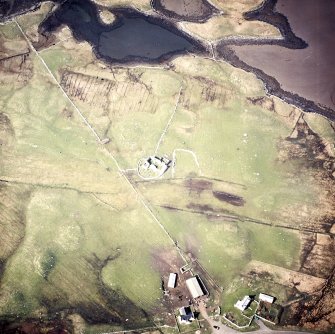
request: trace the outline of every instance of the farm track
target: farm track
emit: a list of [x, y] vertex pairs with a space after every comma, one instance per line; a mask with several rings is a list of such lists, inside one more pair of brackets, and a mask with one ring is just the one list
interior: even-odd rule
[[115, 193], [106, 192], [86, 191], [85, 191], [78, 188], [64, 186], [38, 183], [21, 182], [21, 181], [14, 180], [2, 178], [1, 180], [0, 178], [0, 183], [7, 184], [12, 184], [23, 185], [41, 188], [48, 189], [68, 190], [76, 191], [77, 192], [83, 194], [91, 194], [106, 195], [110, 195]]
[[154, 153], [156, 155], [159, 149], [161, 143], [170, 126], [171, 123], [178, 108], [179, 103], [182, 93], [182, 91], [183, 87], [180, 87], [177, 99], [175, 105], [174, 109], [166, 125], [166, 126], [161, 135], [156, 146]]
[[[144, 208], [163, 231], [177, 251], [180, 255], [186, 264], [187, 263], [185, 255], [181, 251], [177, 246], [175, 241], [153, 212], [151, 208], [150, 208], [142, 194], [138, 191], [127, 176], [123, 171], [115, 157], [111, 153], [104, 145], [103, 147], [106, 152], [112, 159], [116, 165], [118, 171], [128, 185], [136, 195], [137, 199]], [[84, 123], [89, 129], [99, 143], [101, 143], [101, 139], [97, 133], [87, 120], [80, 110], [74, 103], [60, 84], [36, 49], [34, 47], [25, 33], [21, 27], [15, 18], [14, 21], [24, 37], [32, 51], [35, 53], [45, 68], [63, 94], [63, 95], [70, 103], [75, 110], [77, 112]], [[179, 95], [179, 97], [181, 93], [181, 89]], [[177, 109], [177, 103], [175, 107]]]
[[224, 214], [217, 212], [213, 212], [207, 211], [207, 212], [199, 210], [195, 210], [184, 208], [174, 207], [176, 206], [157, 205], [165, 209], [187, 212], [195, 214], [204, 215], [215, 218], [217, 220], [222, 219], [222, 221], [243, 221], [263, 225], [282, 228], [294, 231], [298, 231], [308, 233], [314, 234], [316, 233], [324, 235], [331, 235], [331, 234], [322, 230], [314, 230], [305, 228], [301, 228], [290, 226], [278, 224], [273, 224], [259, 220], [244, 216], [236, 215], [230, 215]]

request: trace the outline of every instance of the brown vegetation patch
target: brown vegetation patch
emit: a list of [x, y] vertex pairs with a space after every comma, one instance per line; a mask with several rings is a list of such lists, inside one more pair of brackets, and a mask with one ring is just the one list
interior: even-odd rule
[[302, 235], [303, 248], [301, 256], [301, 266], [300, 271], [304, 273], [312, 275], [323, 278], [327, 278], [331, 273], [335, 264], [334, 258], [335, 250], [335, 243], [334, 236], [327, 235], [323, 234], [314, 234], [308, 233]]
[[184, 91], [181, 99], [180, 104], [186, 109], [192, 110], [196, 106], [198, 109], [199, 98], [199, 94], [202, 98], [202, 102], [207, 102], [214, 106], [218, 108], [222, 108], [225, 104], [228, 97], [227, 93], [231, 94], [229, 87], [224, 87], [212, 80], [201, 76], [192, 77], [192, 81], [188, 85]]
[[35, 41], [32, 41], [32, 43], [34, 47], [37, 51], [40, 51], [48, 48], [53, 46], [54, 45], [58, 42], [56, 35], [49, 35], [37, 34], [36, 36], [32, 36], [33, 39], [35, 39]]
[[193, 193], [197, 193], [195, 194], [199, 195], [205, 190], [211, 190], [212, 188], [212, 182], [211, 182], [207, 180], [191, 178], [184, 180], [184, 184], [189, 190], [190, 194]]
[[[240, 196], [235, 194], [245, 190], [243, 185], [217, 179], [192, 177], [186, 179], [182, 178], [177, 179], [161, 180], [149, 182], [135, 181], [138, 187], [145, 192], [150, 189], [147, 196], [153, 196], [156, 191], [161, 194], [162, 189], [166, 193], [171, 194], [170, 199], [165, 195], [163, 196], [155, 197], [154, 203], [160, 203], [164, 201], [164, 205], [170, 206], [167, 202], [171, 202], [174, 198], [173, 194], [177, 191], [180, 193], [187, 194], [189, 199], [188, 202], [201, 200], [200, 205], [219, 206], [214, 209], [210, 207], [209, 211], [215, 211], [221, 208], [220, 202], [226, 202], [225, 200], [229, 198], [236, 201], [244, 199]], [[218, 201], [213, 202], [214, 197], [215, 198], [214, 193], [219, 197], [222, 195], [221, 201], [218, 197]], [[179, 206], [182, 202], [178, 202]]]
[[8, 116], [4, 113], [0, 113], [0, 152], [3, 147], [10, 146], [10, 145], [15, 137], [15, 134], [14, 129]]
[[73, 111], [67, 108], [64, 108], [61, 112], [61, 114], [64, 118], [69, 119], [71, 119], [73, 116]]
[[260, 96], [262, 97], [247, 97], [247, 100], [254, 105], [260, 106], [265, 109], [271, 111], [275, 112], [275, 107], [274, 103], [273, 98], [265, 96]]
[[170, 248], [166, 249], [162, 248], [164, 249], [157, 249], [153, 250], [152, 254], [153, 264], [155, 270], [159, 271], [162, 276], [169, 275], [170, 272], [175, 272], [175, 273], [179, 272], [179, 268], [183, 266], [184, 264], [180, 257], [179, 257], [177, 252], [174, 249]]
[[31, 78], [33, 74], [33, 65], [30, 56], [29, 51], [24, 53], [15, 55], [7, 57], [0, 59], [0, 84], [7, 84], [10, 82], [12, 82], [19, 86], [19, 87], [25, 85]]
[[19, 333], [22, 334], [36, 334], [40, 333], [49, 334], [64, 334], [73, 333], [73, 328], [72, 324], [70, 320], [64, 320], [60, 319], [51, 321], [44, 320], [27, 319], [26, 321], [19, 323], [0, 322], [0, 333], [15, 334]]
[[68, 95], [72, 97], [88, 103], [92, 106], [97, 106], [106, 109], [108, 106], [108, 96], [110, 91], [115, 84], [113, 81], [102, 78], [89, 76], [84, 74], [68, 71], [64, 71], [61, 76], [61, 81], [60, 83], [67, 93]]
[[281, 212], [282, 216], [291, 220], [292, 224], [300, 224], [303, 220], [303, 228], [311, 231], [320, 232], [329, 232], [332, 227], [335, 215], [335, 180], [333, 174], [335, 167], [335, 158], [329, 155], [326, 145], [318, 135], [311, 130], [301, 116], [297, 122], [295, 127], [290, 137], [281, 140], [278, 144], [278, 157], [279, 162], [284, 163], [287, 161], [291, 161], [299, 166], [299, 174], [296, 172], [291, 172], [291, 178], [292, 186], [298, 182], [302, 182], [301, 175], [304, 175], [307, 183], [311, 184], [317, 193], [318, 197], [318, 205], [310, 206], [305, 205], [301, 206], [287, 205]]
[[214, 213], [222, 211], [220, 210], [219, 210], [207, 204], [200, 204], [189, 202], [186, 206], [187, 209], [194, 210], [194, 211], [204, 213], [204, 214], [209, 213]]
[[[17, 185], [13, 185], [0, 181], [0, 246], [1, 244], [0, 253], [0, 262], [5, 263], [8, 258], [13, 254], [21, 242], [25, 235], [26, 215], [26, 207], [30, 199], [31, 192], [31, 188], [27, 186]], [[1, 269], [0, 274], [1, 276]]]
[[216, 102], [217, 100], [217, 106], [223, 106], [226, 100], [226, 93], [224, 87], [223, 87], [219, 85], [215, 82], [207, 78], [201, 77], [195, 77], [196, 80], [200, 82], [203, 87], [201, 93], [202, 99], [207, 101], [208, 102]]
[[333, 330], [335, 323], [335, 307], [334, 303], [335, 295], [335, 266], [332, 273], [328, 278], [323, 285], [321, 289], [312, 295], [308, 296], [304, 299], [300, 300], [296, 303], [294, 303], [287, 308], [284, 313], [282, 324], [287, 325], [296, 325], [300, 327], [304, 327], [306, 329], [316, 330], [324, 332]]
[[137, 181], [136, 185], [145, 196], [153, 205], [173, 211], [180, 211], [203, 215], [210, 221], [233, 221], [247, 219], [251, 219], [236, 213], [232, 210], [235, 207], [243, 206], [245, 202], [242, 196], [236, 194], [244, 191], [244, 186], [216, 179], [198, 178], [190, 178], [186, 179], [177, 179], [153, 181], [149, 182]]
[[253, 260], [247, 265], [246, 272], [250, 274], [264, 275], [271, 276], [273, 280], [277, 283], [287, 287], [294, 288], [301, 293], [312, 293], [318, 290], [322, 287], [325, 282], [325, 280], [321, 278], [310, 275], [305, 274], [300, 272], [291, 270], [281, 267], [259, 261]]
[[[150, 89], [135, 76], [128, 73], [129, 80], [123, 81], [112, 80], [96, 76], [93, 76], [70, 71], [63, 71], [61, 75], [61, 84], [69, 96], [84, 102], [95, 108], [99, 108], [113, 114], [122, 114], [126, 112], [147, 112], [154, 113], [159, 105], [159, 99], [151, 93]], [[129, 96], [131, 96], [131, 102], [129, 105]]]
[[220, 191], [212, 191], [213, 195], [218, 199], [223, 202], [226, 202], [232, 205], [237, 206], [242, 206], [245, 204], [245, 200], [241, 197], [236, 195]]

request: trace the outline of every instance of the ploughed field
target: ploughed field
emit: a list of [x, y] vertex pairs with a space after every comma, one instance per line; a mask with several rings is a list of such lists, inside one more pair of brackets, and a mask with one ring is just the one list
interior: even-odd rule
[[[68, 26], [60, 26], [49, 34], [41, 35], [37, 29], [53, 7], [46, 2], [39, 10], [17, 17], [17, 21], [39, 54], [33, 52], [14, 21], [0, 26], [0, 155], [0, 330], [43, 326], [95, 333], [165, 324], [175, 326], [173, 306], [163, 295], [162, 285], [170, 272], [177, 272], [187, 259], [202, 277], [210, 293], [211, 302], [228, 312], [242, 295], [264, 292], [274, 295], [284, 307], [281, 325], [301, 326], [307, 329], [328, 330], [335, 325], [332, 305], [334, 265], [334, 124], [321, 116], [307, 113], [266, 93], [262, 82], [252, 74], [201, 54], [169, 54], [169, 61], [161, 64], [118, 65], [97, 59], [87, 39], [75, 40]], [[206, 36], [236, 34], [236, 29], [263, 37], [274, 33], [271, 25], [247, 22], [238, 13], [252, 8], [228, 2], [213, 2], [217, 9], [228, 12], [229, 25], [217, 26], [210, 19], [204, 24]], [[174, 162], [161, 179], [145, 181], [137, 175], [136, 168], [139, 159], [155, 154], [167, 156]], [[199, 27], [194, 22], [185, 24], [185, 31], [195, 33]], [[147, 9], [148, 3], [132, 1], [139, 9]]]

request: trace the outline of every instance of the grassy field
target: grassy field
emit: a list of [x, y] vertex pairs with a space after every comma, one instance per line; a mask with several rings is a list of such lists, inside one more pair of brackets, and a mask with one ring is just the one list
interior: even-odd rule
[[276, 38], [281, 36], [278, 30], [272, 26], [263, 22], [253, 22], [244, 20], [241, 16], [234, 13], [230, 13], [223, 16], [218, 16], [210, 18], [209, 20], [201, 25], [194, 23], [187, 22], [183, 23], [183, 28], [189, 33], [199, 38], [216, 42], [223, 38], [240, 36], [251, 37]]
[[[327, 234], [333, 213], [332, 184], [324, 170], [330, 163], [334, 134], [331, 124], [315, 115], [306, 115], [297, 122], [302, 112], [266, 95], [262, 83], [250, 74], [224, 63], [189, 55], [174, 59], [168, 66], [111, 67], [95, 59], [89, 44], [75, 42], [65, 29], [58, 33], [55, 41], [65, 40], [40, 52], [46, 64], [101, 138], [110, 138], [106, 146], [99, 143], [57, 86], [40, 61], [33, 53], [13, 58], [2, 67], [0, 117], [0, 268], [1, 278], [0, 301], [0, 319], [10, 320], [43, 317], [64, 311], [64, 316], [88, 333], [151, 325], [153, 320], [161, 322], [167, 310], [162, 298], [161, 279], [169, 272], [178, 270], [182, 262], [173, 245], [172, 240], [186, 253], [196, 258], [218, 285], [224, 287], [220, 302], [224, 311], [231, 311], [235, 302], [245, 294], [270, 293], [282, 304], [295, 292], [289, 279], [300, 268], [302, 255], [315, 230]], [[234, 27], [233, 34], [264, 34], [269, 30], [260, 30], [252, 23], [236, 25], [237, 13], [257, 5], [258, 1], [243, 1], [236, 5], [229, 2], [214, 2], [230, 15], [231, 22], [221, 26], [214, 18], [203, 25], [188, 24], [195, 32], [204, 26], [203, 37], [228, 35]], [[118, 169], [113, 156], [123, 169], [134, 169], [140, 158], [154, 154], [157, 146], [159, 155], [167, 155], [177, 163], [159, 180], [145, 183], [133, 173]], [[15, 25], [0, 26], [0, 37], [5, 46], [2, 51], [2, 57], [28, 51], [28, 46]], [[32, 40], [38, 23], [45, 15], [47, 6], [40, 11], [18, 19]], [[165, 233], [145, 208], [144, 203], [148, 205], [173, 240]], [[134, 6], [147, 9], [148, 1], [133, 1]], [[309, 276], [314, 274], [307, 268], [303, 277], [305, 290]], [[284, 272], [282, 276], [270, 273], [271, 269]], [[315, 287], [323, 280], [314, 276]], [[20, 71], [14, 72], [20, 63]]]
[[233, 278], [238, 275], [248, 262], [254, 259], [260, 261], [288, 268], [295, 269], [299, 261], [299, 241], [297, 233], [287, 231], [283, 229], [246, 222], [242, 222], [208, 221], [207, 216], [188, 212], [172, 211], [161, 208], [157, 208], [158, 213], [168, 230], [186, 252], [190, 252], [196, 256], [207, 270], [212, 274], [221, 286], [228, 286]]
[[[15, 90], [17, 82], [9, 82], [1, 87], [3, 102], [1, 109], [1, 181], [1, 261], [7, 262], [1, 281], [0, 305], [0, 318], [9, 320], [18, 317], [24, 319], [28, 317], [46, 317], [47, 313], [72, 308], [92, 323], [112, 322], [116, 325], [141, 327], [152, 323], [143, 310], [151, 314], [153, 309], [161, 306], [161, 273], [154, 266], [153, 254], [163, 250], [173, 253], [171, 242], [135, 197], [133, 191], [118, 173], [116, 166], [106, 150], [97, 142], [55, 85], [37, 58], [30, 55], [29, 61], [33, 64], [30, 82]], [[131, 319], [128, 324], [124, 322], [126, 318]]]
[[[39, 309], [42, 301], [56, 301], [55, 307], [68, 304], [74, 307], [88, 302], [102, 304], [99, 288], [102, 283], [110, 289], [119, 291], [142, 308], [149, 310], [160, 301], [160, 274], [152, 270], [151, 254], [156, 248], [169, 247], [169, 244], [160, 230], [141, 210], [135, 202], [128, 201], [127, 211], [114, 209], [102, 203], [90, 194], [81, 194], [76, 191], [66, 190], [35, 190], [27, 209], [27, 221], [25, 239], [9, 262], [2, 283], [2, 295], [1, 310], [1, 314], [21, 313], [31, 315]], [[115, 260], [111, 259], [104, 263], [108, 257], [119, 255]], [[102, 282], [98, 279], [99, 270], [101, 270]], [[20, 292], [20, 300], [17, 300], [16, 290]], [[152, 232], [152, 237], [148, 240], [145, 236]], [[131, 230], [132, 238], [128, 237]]]
[[[170, 116], [176, 102], [177, 95], [182, 82], [182, 77], [159, 69], [117, 69], [112, 71], [106, 71], [103, 75], [104, 80], [110, 81], [114, 88], [110, 91], [105, 91], [103, 86], [99, 92], [99, 99], [94, 98], [94, 93], [89, 92], [85, 100], [73, 99], [102, 138], [107, 137], [111, 139], [109, 148], [118, 159], [123, 168], [134, 168], [140, 158], [153, 153], [156, 144]], [[43, 52], [43, 58], [56, 76], [59, 77], [59, 71], [66, 63], [66, 68], [74, 72], [73, 77], [74, 84], [69, 84], [69, 94], [81, 85], [84, 89], [98, 90], [88, 83], [100, 73], [101, 69], [91, 64], [87, 64], [85, 53], [77, 54], [70, 52], [65, 52], [56, 47]], [[108, 106], [98, 104], [100, 99], [105, 99]], [[80, 75], [81, 81], [75, 79]], [[99, 81], [94, 84], [99, 85]]]
[[[175, 61], [177, 74], [183, 72], [185, 77], [196, 72], [200, 75], [207, 70], [206, 79], [201, 92], [211, 90], [215, 94], [221, 84], [225, 89], [229, 82], [234, 86], [234, 92], [224, 89], [224, 99], [222, 107], [218, 107], [208, 101], [200, 94], [194, 94], [191, 99], [187, 99], [198, 86], [202, 87], [201, 83], [191, 79], [188, 83], [181, 107], [177, 112], [171, 125], [162, 142], [159, 152], [171, 155], [174, 149], [178, 148], [190, 150], [196, 154], [203, 176], [241, 184], [247, 189], [242, 193], [246, 205], [234, 209], [237, 213], [273, 224], [285, 224], [292, 225], [291, 219], [297, 220], [289, 215], [287, 208], [293, 204], [311, 208], [322, 201], [315, 194], [319, 186], [317, 182], [313, 182], [313, 171], [305, 170], [297, 176], [298, 161], [293, 158], [282, 163], [280, 157], [279, 144], [291, 133], [293, 124], [289, 125], [278, 116], [259, 106], [248, 103], [247, 97], [258, 95], [263, 96], [257, 86], [257, 81], [248, 87], [244, 87], [240, 82], [254, 82], [252, 76], [248, 76], [237, 70], [233, 71], [225, 65], [213, 66], [212, 72], [206, 68], [210, 61], [183, 58]], [[299, 217], [300, 223], [304, 224], [303, 217]], [[193, 168], [190, 172], [200, 172]], [[297, 178], [302, 181], [297, 183]], [[176, 173], [179, 165], [176, 165]], [[288, 110], [292, 107], [287, 106]]]
[[[223, 307], [228, 310], [238, 296], [247, 292], [251, 294], [266, 291], [284, 301], [292, 291], [291, 287], [277, 284], [275, 278], [243, 281], [241, 274], [248, 261], [255, 260], [298, 271], [300, 263], [299, 255], [303, 246], [298, 229], [309, 228], [308, 220], [316, 226], [314, 219], [309, 220], [303, 212], [311, 212], [311, 216], [319, 217], [320, 212], [313, 209], [322, 203], [319, 196], [321, 185], [313, 178], [318, 168], [300, 169], [306, 160], [303, 156], [299, 159], [291, 157], [282, 163], [280, 143], [289, 137], [297, 117], [288, 121], [286, 116], [293, 108], [276, 103], [277, 113], [269, 112], [268, 107], [250, 103], [248, 97], [264, 95], [252, 76], [248, 76], [223, 64], [214, 64], [210, 61], [184, 57], [174, 61], [176, 73], [183, 75], [184, 81], [183, 97], [179, 107], [159, 149], [159, 153], [171, 155], [175, 149], [187, 150], [195, 154], [199, 163], [199, 169], [189, 157], [185, 160], [185, 153], [178, 159], [181, 153], [177, 153], [175, 176], [185, 178], [182, 180], [166, 179], [162, 181], [146, 183], [139, 182], [137, 186], [155, 208], [159, 218], [184, 250], [193, 254], [216, 280], [218, 284], [226, 287], [232, 287], [238, 282], [233, 291], [229, 288], [223, 293]], [[221, 201], [213, 195], [216, 190], [238, 196], [244, 200], [243, 205], [233, 205], [229, 202]], [[245, 87], [244, 82], [255, 82]], [[183, 164], [180, 171], [178, 175], [179, 163]], [[290, 229], [279, 228], [274, 226], [284, 226]], [[202, 75], [206, 80], [199, 79]]]

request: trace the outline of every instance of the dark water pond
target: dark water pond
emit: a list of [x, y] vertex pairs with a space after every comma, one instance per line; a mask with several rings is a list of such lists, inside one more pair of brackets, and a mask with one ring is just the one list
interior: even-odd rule
[[158, 18], [147, 16], [141, 13], [131, 9], [114, 9], [110, 11], [116, 16], [115, 22], [109, 25], [102, 23], [99, 17], [97, 6], [89, 1], [69, 0], [62, 5], [41, 25], [40, 30], [44, 35], [52, 32], [62, 25], [68, 25], [78, 40], [84, 40], [89, 42], [93, 47], [97, 55], [109, 61], [119, 63], [132, 61], [149, 62], [165, 60], [176, 54], [182, 54], [187, 52], [206, 51], [200, 43], [184, 33], [180, 31], [171, 23]]

